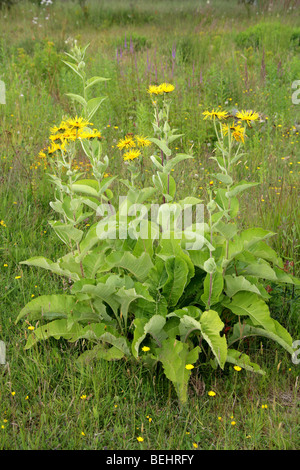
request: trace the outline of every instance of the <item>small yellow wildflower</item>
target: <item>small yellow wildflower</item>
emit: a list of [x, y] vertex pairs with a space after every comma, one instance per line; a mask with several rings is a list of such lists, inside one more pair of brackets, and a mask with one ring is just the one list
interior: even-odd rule
[[208, 394], [209, 396], [213, 397], [217, 394], [213, 391], [209, 391]]
[[142, 346], [142, 351], [146, 352], [150, 351], [150, 348], [146, 346], [144, 346], [143, 348]]
[[145, 440], [140, 436], [138, 436], [137, 439], [138, 442], [142, 442]]
[[234, 366], [234, 369], [237, 371], [241, 371], [241, 367], [239, 366]]
[[193, 443], [193, 447], [197, 449], [198, 448], [198, 444], [197, 443]]
[[21, 278], [20, 274], [19, 276], [15, 276], [15, 279], [20, 279]]
[[268, 405], [267, 404], [263, 404], [262, 407], [262, 409], [264, 409], [268, 408]]
[[33, 326], [28, 326], [28, 330], [34, 331], [33, 330], [36, 328]]
[[234, 426], [236, 425], [236, 422], [235, 421], [231, 421], [231, 425]]
[[190, 370], [194, 368], [195, 367], [191, 364], [188, 364], [184, 367], [188, 370]]
[[10, 393], [12, 394], [11, 395], [13, 396], [17, 393], [14, 391]]
[[86, 395], [82, 395], [81, 394], [80, 399], [85, 400], [87, 396]]
[[4, 221], [5, 220], [0, 220], [0, 225], [4, 227], [6, 227], [6, 225]]

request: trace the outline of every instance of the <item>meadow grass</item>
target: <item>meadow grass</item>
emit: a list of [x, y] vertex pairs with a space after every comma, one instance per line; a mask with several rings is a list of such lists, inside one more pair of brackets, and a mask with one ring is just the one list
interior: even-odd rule
[[[48, 166], [36, 155], [46, 146], [50, 127], [60, 122], [62, 115], [74, 114], [77, 110], [64, 93], [80, 91], [80, 84], [61, 61], [75, 39], [83, 45], [89, 43], [87, 65], [90, 75], [101, 75], [111, 79], [94, 91], [108, 97], [93, 120], [104, 136], [103, 146], [110, 158], [109, 173], [124, 176], [126, 172], [116, 145], [119, 138], [132, 131], [151, 135], [152, 107], [147, 91], [148, 84], [169, 81], [176, 85], [171, 112], [171, 124], [184, 134], [177, 146], [179, 151], [192, 151], [196, 159], [183, 165], [175, 174], [180, 195], [192, 194], [205, 199], [209, 187], [217, 184], [213, 176], [215, 170], [211, 159], [214, 136], [213, 128], [203, 120], [202, 111], [220, 106], [227, 109], [254, 109], [261, 114], [261, 121], [246, 144], [247, 157], [237, 166], [236, 179], [257, 180], [261, 184], [243, 196], [239, 220], [242, 227], [261, 226], [277, 233], [272, 242], [287, 264], [287, 269], [299, 276], [299, 107], [291, 102], [292, 82], [300, 79], [299, 52], [300, 45], [299, 10], [295, 2], [275, 2], [271, 12], [264, 4], [257, 10], [223, 1], [199, 2], [160, 1], [150, 3], [143, 0], [135, 3], [130, 2], [58, 2], [46, 9], [31, 2], [21, 2], [9, 10], [0, 11], [0, 79], [6, 83], [6, 105], [1, 105], [0, 138], [0, 257], [0, 337], [7, 345], [7, 366], [0, 366], [0, 449], [7, 449], [275, 449], [299, 449], [299, 403], [298, 380], [299, 369], [283, 351], [267, 341], [246, 344], [252, 359], [265, 367], [268, 375], [261, 377], [227, 367], [223, 373], [200, 366], [192, 376], [188, 406], [179, 407], [173, 390], [159, 369], [150, 371], [137, 362], [108, 363], [100, 361], [84, 369], [77, 366], [76, 359], [84, 344], [71, 345], [53, 340], [24, 352], [28, 324], [13, 324], [19, 311], [30, 299], [39, 295], [67, 291], [70, 286], [51, 273], [21, 266], [19, 262], [37, 254], [54, 260], [63, 253], [63, 248], [49, 228], [46, 221], [54, 217], [49, 206], [53, 189], [47, 177]], [[279, 287], [271, 283], [271, 315], [282, 323], [297, 340], [299, 333], [299, 291], [290, 287]], [[145, 159], [143, 185], [151, 176], [151, 167]], [[88, 174], [89, 170], [83, 157], [77, 164]], [[208, 397], [208, 390], [215, 390], [216, 396]], [[142, 436], [145, 440], [139, 444], [137, 436]], [[123, 188], [116, 186], [113, 191], [121, 192]]]

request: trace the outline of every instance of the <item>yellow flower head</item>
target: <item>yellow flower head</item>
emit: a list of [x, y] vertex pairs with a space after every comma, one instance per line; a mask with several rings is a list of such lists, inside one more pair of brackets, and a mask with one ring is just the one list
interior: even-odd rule
[[145, 440], [140, 436], [138, 436], [137, 439], [138, 442], [142, 442]]
[[142, 349], [142, 351], [146, 352], [150, 351], [150, 348], [146, 346], [145, 345]]
[[226, 119], [228, 116], [228, 112], [226, 111], [216, 110], [215, 112], [214, 108], [212, 111], [204, 111], [202, 114], [204, 115], [204, 119], [216, 119], [216, 118], [220, 120]]
[[117, 147], [121, 150], [125, 148], [127, 148], [126, 149], [135, 147], [136, 145], [132, 136], [130, 135], [126, 135], [124, 139], [120, 139], [117, 145]]
[[217, 394], [213, 391], [209, 391], [208, 394], [209, 396], [213, 397]]
[[222, 124], [222, 131], [224, 136], [226, 136], [227, 135], [229, 130], [230, 130], [234, 139], [239, 142], [240, 141], [242, 141], [244, 144], [245, 133], [245, 129], [239, 125], [235, 125], [234, 123], [230, 125]]
[[142, 136], [137, 136], [139, 135], [135, 136], [135, 140], [136, 140], [138, 146], [142, 147], [146, 147], [152, 144], [151, 143], [147, 138], [146, 138]]
[[188, 364], [184, 367], [188, 370], [190, 370], [194, 368], [195, 367], [191, 364]]
[[161, 87], [156, 85], [150, 85], [148, 89], [148, 93], [152, 95], [153, 94], [158, 95], [162, 95], [163, 93], [163, 91]]
[[77, 117], [77, 116], [74, 118], [69, 118], [66, 122], [67, 126], [72, 128], [81, 129], [91, 124], [93, 124], [86, 120], [85, 121], [83, 117]]
[[132, 149], [130, 150], [124, 154], [123, 159], [124, 161], [133, 160], [137, 158], [141, 155], [141, 152], [138, 150]]
[[164, 93], [168, 93], [172, 92], [175, 88], [175, 86], [171, 84], [167, 83], [163, 83], [159, 85], [159, 87], [162, 91]]
[[251, 110], [246, 111], [242, 110], [242, 111], [237, 113], [236, 116], [236, 118], [242, 121], [245, 121], [250, 127], [252, 122], [257, 120], [258, 118], [259, 120], [259, 114], [256, 112], [254, 112]]

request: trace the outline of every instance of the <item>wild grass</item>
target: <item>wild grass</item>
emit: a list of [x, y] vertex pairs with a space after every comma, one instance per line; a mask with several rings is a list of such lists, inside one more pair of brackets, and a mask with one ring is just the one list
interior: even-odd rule
[[[6, 83], [6, 105], [0, 105], [0, 220], [4, 222], [0, 227], [0, 337], [7, 346], [7, 366], [0, 366], [0, 449], [7, 449], [231, 449], [299, 449], [299, 400], [298, 381], [299, 369], [283, 351], [266, 341], [248, 343], [251, 358], [267, 369], [267, 375], [262, 377], [229, 368], [222, 372], [199, 367], [193, 375], [189, 404], [179, 408], [174, 392], [159, 369], [153, 374], [139, 364], [98, 362], [85, 369], [78, 368], [75, 360], [82, 346], [53, 341], [24, 352], [28, 324], [14, 325], [15, 320], [21, 308], [34, 296], [64, 291], [69, 287], [47, 272], [22, 267], [19, 262], [37, 254], [56, 259], [63, 249], [45, 222], [52, 217], [50, 205], [52, 190], [43, 161], [37, 158], [39, 150], [46, 146], [50, 127], [64, 115], [76, 113], [76, 108], [64, 94], [71, 90], [76, 93], [80, 86], [61, 61], [75, 38], [82, 44], [90, 43], [87, 64], [91, 75], [102, 75], [111, 79], [96, 90], [108, 97], [93, 120], [104, 136], [103, 145], [111, 161], [110, 174], [126, 175], [116, 144], [125, 134], [136, 130], [145, 135], [151, 135], [152, 110], [147, 88], [150, 83], [169, 81], [176, 85], [172, 106], [171, 124], [184, 134], [178, 146], [179, 151], [192, 151], [196, 159], [176, 175], [180, 194], [193, 194], [205, 199], [208, 186], [216, 185], [211, 155], [214, 136], [213, 130], [202, 118], [202, 111], [220, 106], [226, 109], [253, 109], [261, 113], [261, 121], [246, 144], [247, 158], [238, 164], [236, 178], [260, 181], [260, 185], [243, 198], [239, 219], [242, 227], [261, 226], [277, 233], [272, 243], [286, 262], [286, 268], [299, 276], [299, 107], [291, 102], [292, 82], [300, 79], [299, 54], [299, 5], [296, 1], [276, 2], [270, 12], [265, 3], [257, 10], [223, 1], [199, 2], [160, 1], [150, 3], [143, 0], [137, 2], [58, 2], [46, 9], [30, 2], [20, 2], [9, 10], [0, 10], [0, 79]], [[296, 340], [299, 335], [299, 292], [292, 288], [281, 288], [271, 284], [271, 314], [286, 327]], [[144, 179], [151, 178], [150, 166], [144, 161]], [[215, 397], [207, 396], [209, 389], [217, 392]], [[83, 158], [78, 164], [88, 171]], [[138, 435], [145, 439], [141, 444], [137, 440]]]

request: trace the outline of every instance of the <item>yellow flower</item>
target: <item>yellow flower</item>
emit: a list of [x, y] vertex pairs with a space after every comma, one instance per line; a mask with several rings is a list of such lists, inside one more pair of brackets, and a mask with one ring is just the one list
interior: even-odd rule
[[151, 145], [151, 143], [147, 138], [140, 136], [136, 135], [138, 136], [135, 136], [135, 140], [136, 140], [138, 146], [142, 147], [146, 147], [150, 145]]
[[84, 436], [85, 436], [85, 434], [82, 430], [81, 435]]
[[145, 345], [142, 349], [142, 351], [146, 352], [150, 350], [150, 348], [146, 346]]
[[69, 127], [79, 129], [86, 127], [91, 124], [93, 124], [86, 120], [85, 121], [82, 117], [78, 117], [76, 116], [75, 118], [71, 118], [66, 121], [66, 123]]
[[198, 448], [198, 444], [197, 443], [193, 443], [193, 447], [197, 449]]
[[232, 135], [235, 139], [237, 141], [242, 141], [244, 144], [245, 129], [243, 128], [239, 125], [232, 124], [230, 125], [223, 124], [222, 127], [222, 131], [224, 136], [226, 136], [227, 135], [229, 130], [232, 131]]
[[216, 118], [220, 120], [226, 119], [228, 116], [228, 112], [226, 111], [220, 111], [216, 110], [215, 112], [214, 108], [212, 111], [204, 111], [202, 114], [204, 115], [204, 119], [210, 118], [211, 119], [216, 119]]
[[140, 436], [138, 436], [137, 439], [138, 442], [142, 442], [145, 440]]
[[121, 150], [125, 148], [126, 149], [135, 147], [136, 145], [134, 141], [132, 136], [130, 135], [126, 135], [124, 139], [120, 139], [117, 145], [117, 147]]
[[13, 396], [17, 393], [14, 391], [10, 393], [12, 394], [11, 395]]
[[148, 93], [150, 94], [154, 94], [159, 95], [163, 94], [163, 91], [161, 87], [156, 85], [150, 85], [148, 89]]
[[86, 395], [81, 395], [80, 398], [81, 399], [83, 400], [86, 399]]
[[212, 397], [216, 395], [217, 394], [213, 391], [209, 391], [208, 394], [208, 395]]
[[168, 93], [172, 92], [175, 88], [174, 85], [167, 83], [163, 83], [159, 85], [159, 87], [162, 91], [164, 93]]
[[33, 330], [36, 328], [33, 326], [28, 326], [28, 330]]
[[234, 426], [236, 425], [236, 422], [235, 421], [231, 421], [231, 425]]
[[6, 225], [4, 221], [2, 220], [0, 220], [0, 225], [4, 227], [6, 227]]
[[250, 127], [252, 122], [257, 120], [258, 118], [259, 120], [259, 114], [256, 112], [254, 112], [251, 110], [246, 111], [242, 110], [242, 111], [237, 113], [236, 116], [236, 118], [242, 121], [245, 121]]
[[124, 154], [123, 159], [125, 161], [129, 160], [133, 160], [137, 158], [141, 155], [141, 152], [139, 150], [135, 150], [133, 149]]
[[239, 366], [234, 366], [234, 369], [237, 371], [241, 371], [241, 367]]
[[22, 277], [20, 276], [15, 276], [15, 279], [20, 279]]
[[195, 367], [191, 364], [188, 364], [184, 367], [188, 370], [190, 370], [194, 368]]
[[262, 409], [265, 409], [269, 407], [267, 406], [269, 405], [265, 404], [263, 406], [262, 404]]

